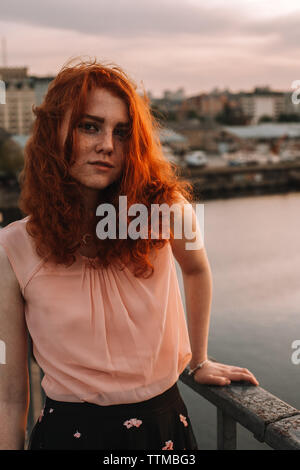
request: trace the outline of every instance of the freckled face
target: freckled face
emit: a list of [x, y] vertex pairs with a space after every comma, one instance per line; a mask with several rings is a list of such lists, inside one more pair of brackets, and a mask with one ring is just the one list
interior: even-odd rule
[[[87, 188], [100, 190], [105, 188], [119, 178], [122, 172], [125, 157], [124, 152], [130, 124], [129, 119], [127, 105], [122, 99], [114, 95], [109, 91], [103, 88], [97, 88], [88, 93], [87, 103], [84, 115], [79, 123], [77, 130], [79, 142], [79, 151], [77, 159], [70, 169], [70, 174], [79, 182]], [[61, 138], [61, 143], [64, 143], [67, 133], [70, 112], [66, 114], [62, 125]]]

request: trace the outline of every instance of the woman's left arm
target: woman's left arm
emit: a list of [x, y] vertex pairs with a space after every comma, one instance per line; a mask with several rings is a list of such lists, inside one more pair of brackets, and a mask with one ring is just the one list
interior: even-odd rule
[[[170, 240], [173, 253], [181, 268], [183, 279], [185, 295], [187, 315], [187, 321], [192, 353], [192, 358], [190, 364], [192, 369], [199, 363], [207, 359], [207, 350], [209, 330], [209, 324], [212, 296], [212, 278], [210, 266], [202, 240], [202, 236], [194, 209], [187, 201], [182, 199], [180, 211], [176, 211], [172, 224], [182, 223], [183, 230], [181, 238]], [[226, 385], [232, 380], [237, 381], [243, 380], [248, 381], [255, 385], [259, 385], [255, 377], [248, 369], [224, 364], [216, 362], [208, 361], [202, 368], [197, 370], [194, 374], [194, 379], [198, 382], [203, 384]], [[195, 243], [195, 249], [186, 249], [189, 243]], [[191, 240], [191, 229], [195, 236]], [[186, 207], [184, 210], [184, 203]]]

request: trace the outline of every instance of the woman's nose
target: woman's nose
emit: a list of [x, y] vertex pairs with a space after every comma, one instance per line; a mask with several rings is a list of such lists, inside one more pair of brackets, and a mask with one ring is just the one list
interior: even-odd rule
[[97, 152], [110, 153], [112, 152], [114, 147], [113, 142], [113, 136], [112, 131], [108, 130], [105, 130], [99, 138], [96, 146], [96, 150]]

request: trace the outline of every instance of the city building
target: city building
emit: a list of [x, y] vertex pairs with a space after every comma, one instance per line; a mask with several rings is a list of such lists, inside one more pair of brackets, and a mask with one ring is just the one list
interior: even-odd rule
[[181, 87], [176, 91], [165, 90], [163, 95], [163, 99], [169, 101], [173, 101], [178, 102], [183, 101], [185, 97], [185, 93], [184, 88]]
[[34, 115], [32, 109], [32, 105], [39, 105], [47, 91], [49, 84], [53, 79], [53, 77], [42, 77], [28, 76], [27, 67], [0, 67], [0, 78], [5, 84], [5, 104], [0, 104], [0, 127], [4, 129], [12, 135], [27, 135], [30, 133], [34, 119]]
[[[288, 92], [284, 93], [284, 113], [288, 115], [296, 115], [300, 116], [300, 103], [293, 103], [292, 96], [294, 92], [295, 91], [290, 91], [292, 92]], [[297, 101], [300, 97], [300, 93], [295, 90]]]
[[291, 98], [291, 92], [283, 92], [271, 90], [267, 85], [263, 87], [256, 87], [253, 91], [245, 92], [243, 91], [234, 93], [227, 90], [222, 91], [216, 88], [209, 93], [201, 93], [183, 100], [178, 114], [180, 118], [191, 118], [195, 117], [204, 118], [211, 117], [227, 124], [239, 124], [243, 125], [248, 124], [256, 124], [263, 120], [277, 120], [282, 114], [300, 114], [300, 105], [293, 104]]
[[226, 95], [222, 93], [217, 93], [202, 93], [198, 95], [190, 97], [184, 100], [181, 105], [180, 112], [181, 117], [195, 116], [204, 117], [215, 117], [223, 111], [224, 105], [229, 101]]
[[156, 118], [164, 120], [172, 120], [177, 119], [177, 114], [183, 100], [184, 100], [185, 92], [183, 88], [180, 88], [176, 91], [165, 90], [162, 97], [156, 98], [150, 93], [148, 93], [148, 98], [150, 99], [152, 110], [157, 112]]
[[250, 118], [250, 124], [257, 124], [261, 118], [265, 118], [268, 117], [275, 120], [278, 119], [279, 115], [285, 113], [285, 105], [286, 101], [284, 92], [279, 92], [271, 90], [268, 86], [264, 87], [256, 87], [253, 92], [246, 93], [242, 91], [237, 97], [244, 114]]

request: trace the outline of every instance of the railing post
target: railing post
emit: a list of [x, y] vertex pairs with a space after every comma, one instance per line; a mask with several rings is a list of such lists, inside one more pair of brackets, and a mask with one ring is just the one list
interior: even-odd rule
[[218, 407], [217, 410], [217, 450], [236, 450], [236, 444], [237, 446], [236, 437], [236, 421]]
[[28, 357], [27, 361], [28, 365], [29, 380], [30, 390], [29, 405], [27, 423], [27, 432], [29, 435], [31, 431], [34, 423], [34, 415], [33, 398], [34, 390], [32, 382], [32, 367], [31, 369], [32, 363], [31, 353], [32, 347], [31, 338], [29, 334], [28, 335]]

